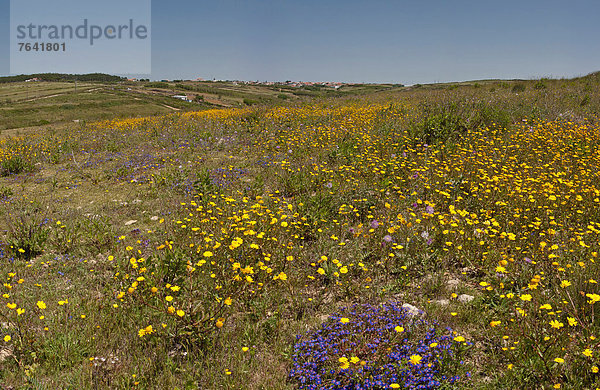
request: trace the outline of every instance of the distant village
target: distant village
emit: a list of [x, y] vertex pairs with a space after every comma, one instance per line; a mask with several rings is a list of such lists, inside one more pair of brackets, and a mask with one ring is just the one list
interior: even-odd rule
[[[164, 82], [177, 82], [184, 81], [207, 82], [226, 82], [231, 83], [234, 85], [256, 85], [267, 86], [284, 85], [294, 87], [300, 87], [315, 86], [328, 87], [336, 89], [348, 83], [327, 81], [328, 82], [322, 82], [288, 81], [283, 82], [279, 81], [253, 81], [231, 80], [215, 79], [209, 80], [202, 78], [198, 78], [193, 80], [172, 80], [164, 79], [159, 81]], [[150, 81], [147, 79], [140, 79], [132, 78], [127, 80], [133, 82], [140, 81]]]
[[[318, 86], [330, 87], [335, 89], [339, 88], [345, 84], [341, 82], [314, 82], [292, 81], [288, 81], [282, 82], [277, 82], [267, 81], [263, 82], [255, 81], [233, 81], [234, 84], [259, 85], [271, 86], [278, 85], [285, 85], [295, 87]], [[224, 80], [214, 80], [215, 82], [220, 81], [222, 82]], [[201, 79], [197, 81], [202, 81]]]

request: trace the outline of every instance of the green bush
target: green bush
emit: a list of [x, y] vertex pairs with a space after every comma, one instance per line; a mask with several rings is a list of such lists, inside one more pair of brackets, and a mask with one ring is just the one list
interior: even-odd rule
[[0, 186], [0, 199], [3, 198], [7, 198], [12, 196], [13, 194], [13, 192], [11, 188], [3, 186]]
[[444, 104], [429, 106], [423, 105], [423, 115], [422, 119], [411, 124], [411, 131], [413, 136], [428, 144], [443, 143], [467, 131], [466, 120], [459, 114], [459, 106], [455, 103]]
[[526, 89], [526, 85], [522, 83], [516, 83], [512, 88], [512, 92], [517, 93], [524, 92]]
[[169, 84], [165, 82], [152, 82], [144, 85], [147, 88], [169, 88]]
[[30, 171], [33, 169], [33, 164], [25, 159], [21, 155], [18, 155], [10, 157], [10, 158], [1, 162], [0, 169], [0, 176], [7, 176], [13, 174], [17, 174]]
[[27, 215], [21, 215], [19, 219], [14, 221], [9, 221], [9, 231], [7, 239], [7, 245], [11, 253], [17, 258], [23, 259], [27, 261], [32, 259], [42, 254], [49, 235], [50, 229], [46, 222], [37, 216]]
[[513, 120], [510, 113], [506, 110], [504, 110], [497, 106], [492, 106], [484, 104], [480, 104], [477, 110], [476, 127], [482, 127], [507, 128], [511, 124]]

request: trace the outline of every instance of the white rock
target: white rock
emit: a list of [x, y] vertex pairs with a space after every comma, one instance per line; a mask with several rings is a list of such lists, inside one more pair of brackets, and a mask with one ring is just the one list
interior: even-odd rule
[[157, 216], [153, 216], [149, 219], [152, 221], [156, 221], [160, 218]]
[[457, 287], [460, 283], [461, 282], [457, 279], [451, 279], [447, 281], [447, 286], [450, 287]]
[[474, 300], [474, 296], [469, 295], [465, 294], [462, 294], [458, 296], [458, 301], [464, 303], [468, 303]]
[[4, 361], [12, 356], [12, 350], [7, 348], [0, 348], [0, 363], [4, 362]]
[[420, 310], [416, 307], [410, 304], [406, 303], [405, 302], [402, 306], [402, 308], [406, 311], [409, 316], [421, 316], [424, 312]]
[[130, 220], [126, 222], [125, 221], [125, 226], [129, 226], [134, 224], [137, 223], [137, 220]]
[[433, 303], [443, 306], [446, 306], [451, 302], [447, 299], [440, 299], [438, 300], [434, 300]]

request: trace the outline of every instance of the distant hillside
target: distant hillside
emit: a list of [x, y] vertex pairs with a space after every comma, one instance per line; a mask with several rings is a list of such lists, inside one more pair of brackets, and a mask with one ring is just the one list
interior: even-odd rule
[[600, 80], [600, 71], [595, 71], [584, 76], [576, 79], [583, 79], [596, 80]]
[[123, 77], [99, 73], [86, 74], [82, 75], [51, 73], [43, 73], [41, 74], [20, 75], [12, 76], [0, 77], [0, 83], [21, 82], [32, 79], [38, 79], [41, 81], [76, 81], [74, 80], [85, 82], [117, 82], [127, 80]]

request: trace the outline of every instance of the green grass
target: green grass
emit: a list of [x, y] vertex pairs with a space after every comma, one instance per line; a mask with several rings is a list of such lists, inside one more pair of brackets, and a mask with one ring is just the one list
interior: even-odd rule
[[[44, 98], [51, 95], [75, 92], [75, 82], [20, 82], [18, 83], [8, 83], [0, 84], [0, 103], [15, 102]], [[86, 90], [98, 87], [98, 84], [88, 83], [78, 83], [77, 87], [81, 90]]]

